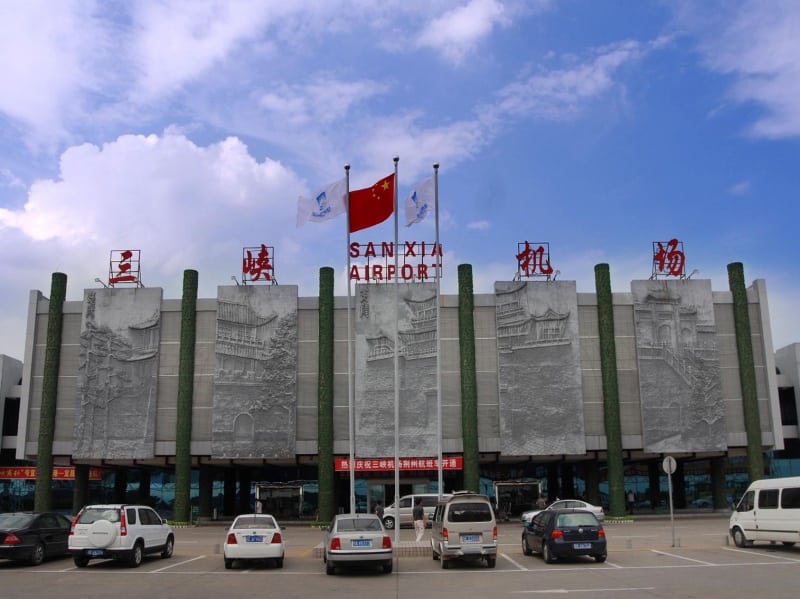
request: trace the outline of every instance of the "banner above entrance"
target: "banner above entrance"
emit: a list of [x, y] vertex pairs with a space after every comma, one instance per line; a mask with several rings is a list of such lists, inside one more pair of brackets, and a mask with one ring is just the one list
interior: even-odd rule
[[[371, 471], [392, 471], [396, 468], [394, 458], [373, 458], [371, 459], [354, 459], [354, 470], [360, 472]], [[400, 458], [399, 462], [401, 471], [416, 470], [438, 470], [438, 462], [437, 458]], [[458, 456], [456, 457], [447, 457], [443, 458], [442, 465], [443, 470], [463, 470], [463, 457]], [[349, 458], [335, 458], [335, 470], [338, 472], [349, 471], [350, 467]]]

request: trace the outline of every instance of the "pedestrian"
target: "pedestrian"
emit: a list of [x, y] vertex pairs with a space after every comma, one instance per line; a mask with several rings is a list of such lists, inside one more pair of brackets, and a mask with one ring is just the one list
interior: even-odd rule
[[536, 509], [543, 510], [547, 507], [547, 497], [544, 495], [540, 495], [536, 502]]
[[635, 499], [635, 495], [633, 491], [629, 489], [626, 496], [627, 501], [628, 513], [633, 514]]
[[412, 514], [416, 536], [416, 542], [422, 542], [425, 530], [425, 514], [421, 499], [418, 499], [413, 509]]
[[383, 521], [384, 509], [381, 503], [382, 502], [378, 502], [375, 507], [375, 513], [379, 518], [382, 522]]

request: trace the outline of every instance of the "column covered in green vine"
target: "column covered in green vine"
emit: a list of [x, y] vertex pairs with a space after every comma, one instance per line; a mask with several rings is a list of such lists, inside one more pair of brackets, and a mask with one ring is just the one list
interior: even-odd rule
[[333, 444], [334, 440], [333, 416], [334, 398], [334, 269], [329, 267], [322, 267], [320, 271], [319, 315], [318, 412], [318, 447], [319, 463], [318, 467], [319, 501], [319, 518], [323, 521], [330, 521], [335, 513], [334, 470]]
[[596, 264], [595, 269], [595, 277], [598, 312], [598, 321], [605, 431], [607, 448], [607, 462], [609, 497], [609, 510], [611, 516], [623, 516], [625, 512], [624, 468], [622, 450], [622, 440], [614, 324], [613, 303], [609, 264]]
[[472, 267], [468, 264], [460, 264], [458, 268], [459, 302], [459, 310], [458, 314], [461, 382], [462, 436], [464, 464], [464, 488], [476, 492], [480, 491], [478, 429], [478, 404], [475, 350], [474, 305]]
[[179, 522], [190, 522], [191, 452], [192, 414], [195, 359], [198, 275], [196, 270], [184, 270], [178, 374], [176, 438], [175, 473], [175, 504], [174, 519]]
[[733, 310], [743, 408], [747, 445], [748, 472], [751, 481], [763, 478], [764, 474], [760, 418], [759, 416], [757, 390], [751, 331], [749, 316], [747, 293], [744, 279], [743, 264], [739, 262], [728, 264], [729, 285], [733, 300]]
[[42, 393], [38, 442], [38, 463], [34, 504], [34, 511], [50, 511], [52, 507], [52, 494], [53, 446], [55, 430], [58, 380], [59, 376], [63, 319], [63, 306], [66, 294], [67, 278], [66, 274], [57, 272], [52, 274], [48, 315], [47, 334], [43, 372]]

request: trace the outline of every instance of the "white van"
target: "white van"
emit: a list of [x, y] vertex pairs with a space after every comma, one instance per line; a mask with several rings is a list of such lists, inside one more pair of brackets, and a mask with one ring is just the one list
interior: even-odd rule
[[782, 542], [784, 545], [791, 546], [800, 541], [800, 477], [787, 477], [783, 478], [757, 480], [750, 485], [731, 515], [729, 525], [729, 532], [738, 548], [751, 545], [756, 541]]

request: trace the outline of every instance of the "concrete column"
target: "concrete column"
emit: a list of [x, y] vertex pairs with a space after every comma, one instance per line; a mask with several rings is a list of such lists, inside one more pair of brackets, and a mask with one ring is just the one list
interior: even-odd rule
[[318, 512], [320, 521], [331, 521], [336, 511], [334, 457], [333, 450], [334, 438], [333, 412], [334, 398], [334, 271], [331, 267], [320, 268], [319, 325], [318, 399], [318, 454], [319, 458], [318, 473], [319, 494]]
[[75, 465], [75, 476], [73, 488], [73, 494], [72, 513], [77, 514], [80, 509], [88, 503], [88, 494], [90, 467], [87, 465]]
[[199, 466], [199, 495], [198, 499], [199, 505], [199, 516], [205, 518], [211, 518], [213, 514], [212, 496], [213, 492], [214, 472], [212, 467], [206, 466]]
[[475, 348], [474, 307], [472, 268], [470, 264], [462, 264], [458, 266], [459, 306], [458, 310], [461, 382], [462, 426], [462, 438], [464, 461], [464, 484], [466, 489], [478, 492], [480, 479], [479, 457], [478, 406]]
[[238, 513], [247, 513], [251, 512], [250, 501], [251, 486], [252, 480], [250, 468], [240, 468], [238, 474], [239, 490]]
[[236, 515], [237, 504], [236, 501], [236, 480], [237, 474], [235, 469], [229, 468], [224, 471], [223, 507], [223, 512], [225, 516], [232, 516]]
[[41, 404], [37, 454], [38, 458], [37, 476], [35, 486], [34, 511], [50, 511], [52, 507], [52, 496], [53, 444], [55, 429], [57, 402], [57, 393], [60, 363], [63, 319], [63, 305], [66, 293], [67, 277], [64, 273], [52, 273], [48, 317], [47, 332], [43, 371]]
[[613, 303], [610, 280], [610, 270], [608, 264], [597, 264], [595, 268], [596, 290], [598, 309], [598, 328], [600, 351], [605, 431], [606, 436], [609, 498], [609, 511], [611, 516], [624, 516], [625, 509], [624, 469], [617, 371]]
[[127, 492], [128, 474], [127, 470], [117, 467], [114, 472], [114, 486], [113, 491], [115, 503], [127, 503]]

